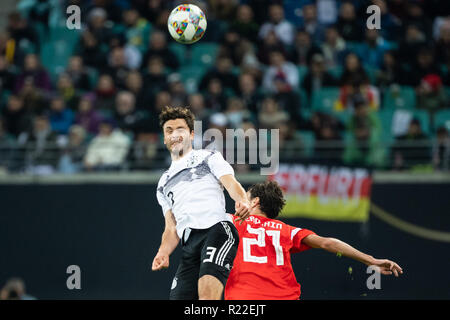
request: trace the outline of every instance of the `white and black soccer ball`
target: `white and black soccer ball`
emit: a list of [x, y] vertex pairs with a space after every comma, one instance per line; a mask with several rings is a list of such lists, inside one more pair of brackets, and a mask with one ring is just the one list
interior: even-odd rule
[[205, 32], [207, 27], [206, 17], [202, 10], [198, 6], [191, 4], [183, 4], [176, 7], [171, 13], [168, 19], [168, 29], [171, 36], [178, 42], [184, 44], [191, 44], [196, 42], [201, 39]]

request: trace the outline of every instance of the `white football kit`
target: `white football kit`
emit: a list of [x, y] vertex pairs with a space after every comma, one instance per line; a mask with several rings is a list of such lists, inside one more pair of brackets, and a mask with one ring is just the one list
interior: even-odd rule
[[219, 180], [220, 177], [230, 174], [234, 175], [234, 171], [230, 164], [226, 162], [221, 153], [217, 151], [203, 150], [195, 150], [193, 149], [181, 158], [172, 162], [168, 170], [163, 173], [158, 183], [157, 192], [157, 198], [164, 215], [171, 209], [175, 218], [177, 233], [181, 240], [185, 228], [200, 229], [206, 229], [221, 221], [232, 221], [231, 217], [225, 212], [225, 198], [222, 185]]

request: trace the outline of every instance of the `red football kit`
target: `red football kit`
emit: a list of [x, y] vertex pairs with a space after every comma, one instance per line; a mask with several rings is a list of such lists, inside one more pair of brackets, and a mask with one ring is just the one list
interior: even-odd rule
[[303, 251], [311, 248], [302, 243], [302, 239], [315, 232], [305, 229], [294, 227], [277, 220], [255, 215], [251, 215], [240, 224], [233, 215], [233, 221], [238, 231], [240, 239], [239, 246], [225, 289], [225, 300], [296, 300], [300, 298], [300, 285], [297, 281], [292, 268], [290, 254]]

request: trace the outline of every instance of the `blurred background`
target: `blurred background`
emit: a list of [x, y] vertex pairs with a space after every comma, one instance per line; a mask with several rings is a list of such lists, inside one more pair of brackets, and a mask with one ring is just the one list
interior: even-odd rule
[[[179, 252], [174, 253], [171, 268], [163, 273], [152, 273], [149, 266], [158, 248], [164, 221], [154, 193], [161, 173], [171, 162], [163, 144], [157, 114], [166, 105], [189, 106], [206, 128], [280, 129], [280, 163], [291, 165], [356, 168], [367, 168], [371, 180], [364, 196], [381, 207], [367, 206], [361, 219], [334, 219], [332, 211], [326, 219], [292, 214], [286, 222], [343, 240], [379, 258], [391, 258], [406, 270], [402, 279], [382, 278], [382, 290], [367, 290], [365, 268], [350, 261], [313, 251], [292, 257], [304, 299], [450, 299], [450, 276], [444, 273], [449, 267], [450, 189], [450, 2], [446, 0], [220, 0], [194, 1], [142, 0], [2, 0], [0, 11], [0, 275], [1, 298], [75, 299], [80, 298], [122, 298], [167, 299]], [[180, 3], [194, 3], [204, 10], [209, 24], [204, 37], [194, 45], [179, 45], [167, 33], [167, 19], [171, 10]], [[267, 178], [259, 174], [259, 165], [234, 165], [239, 180], [245, 186]], [[79, 265], [82, 271], [81, 290], [66, 289], [67, 267], [71, 264]], [[77, 4], [81, 13], [81, 29], [69, 29], [66, 25], [68, 6]], [[381, 29], [370, 29], [366, 27], [368, 5], [379, 6]], [[228, 198], [228, 209], [234, 207]]]

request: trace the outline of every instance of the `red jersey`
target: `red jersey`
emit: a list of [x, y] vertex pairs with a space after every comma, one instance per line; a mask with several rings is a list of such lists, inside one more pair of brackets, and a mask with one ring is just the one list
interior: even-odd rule
[[225, 289], [225, 300], [295, 300], [300, 298], [300, 285], [297, 281], [292, 268], [290, 254], [310, 249], [310, 247], [302, 243], [302, 239], [315, 232], [305, 229], [294, 227], [277, 220], [251, 214], [241, 225], [233, 215], [233, 221], [238, 231], [240, 239], [239, 246]]

